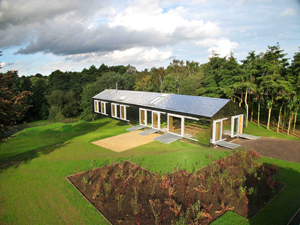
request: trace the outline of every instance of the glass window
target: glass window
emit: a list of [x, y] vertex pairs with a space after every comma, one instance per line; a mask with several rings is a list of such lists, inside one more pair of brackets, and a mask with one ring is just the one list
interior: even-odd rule
[[126, 106], [122, 105], [120, 107], [120, 118], [124, 120], [126, 120]]
[[94, 108], [95, 112], [99, 112], [98, 103], [98, 101], [96, 100], [94, 100]]
[[154, 104], [155, 105], [156, 104], [167, 97], [169, 95], [167, 94], [162, 94], [162, 95], [156, 98], [150, 102], [150, 104]]
[[153, 112], [152, 116], [153, 114], [153, 125], [152, 123], [153, 128], [154, 128], [158, 129], [159, 127], [159, 113], [155, 112]]
[[140, 112], [140, 124], [142, 125], [146, 125], [144, 126], [148, 125], [146, 123], [147, 116], [146, 118], [146, 110], [141, 109]]
[[106, 102], [101, 102], [101, 112], [102, 114], [106, 114]]
[[105, 114], [104, 110], [105, 112], [105, 105], [102, 101], [101, 106], [101, 113], [104, 114]]
[[112, 110], [111, 114], [112, 112], [112, 117], [117, 117], [117, 104], [113, 104], [112, 102]]

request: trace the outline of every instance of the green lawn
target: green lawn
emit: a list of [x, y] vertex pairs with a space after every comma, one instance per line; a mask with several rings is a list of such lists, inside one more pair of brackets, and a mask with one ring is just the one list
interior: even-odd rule
[[260, 127], [257, 126], [257, 124], [249, 121], [248, 123], [248, 127], [245, 127], [244, 129], [244, 133], [251, 134], [253, 135], [267, 137], [278, 138], [290, 140], [296, 140], [300, 141], [300, 139], [292, 136], [288, 136], [288, 135], [282, 133], [278, 133], [272, 130], [267, 130], [265, 125], [260, 125]]
[[[129, 126], [125, 123], [107, 118], [92, 122], [81, 122], [70, 124], [57, 123], [36, 127], [28, 128], [16, 134], [0, 146], [0, 165], [3, 169], [0, 174], [0, 224], [108, 224], [101, 216], [78, 192], [64, 177], [77, 172], [90, 169], [92, 164], [98, 166], [107, 165], [111, 160], [120, 161], [127, 159], [141, 164], [141, 166], [158, 173], [166, 173], [172, 171], [174, 166], [179, 165], [187, 170], [192, 171], [206, 165], [210, 162], [207, 154], [212, 154], [216, 158], [224, 157], [232, 152], [228, 151], [201, 147], [179, 141], [166, 145], [157, 142], [153, 142], [121, 153], [116, 153], [92, 144], [92, 141], [124, 133]], [[267, 158], [262, 159], [269, 163], [274, 163], [280, 166], [282, 173], [278, 179], [288, 185], [263, 211], [250, 221], [230, 212], [214, 222], [214, 224], [239, 224], [239, 220], [244, 224], [286, 224], [290, 218], [300, 206], [300, 164], [293, 163]]]

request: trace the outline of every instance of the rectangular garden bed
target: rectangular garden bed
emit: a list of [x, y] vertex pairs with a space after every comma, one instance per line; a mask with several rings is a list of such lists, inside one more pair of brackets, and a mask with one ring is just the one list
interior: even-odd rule
[[239, 151], [225, 158], [219, 160], [193, 173], [177, 168], [173, 173], [162, 175], [155, 174], [142, 168], [138, 165], [127, 161], [112, 164], [99, 168], [72, 175], [68, 177], [69, 181], [85, 196], [110, 223], [115, 224], [175, 224], [179, 221], [186, 224], [208, 224], [225, 213], [226, 211], [230, 210], [246, 218], [251, 218], [263, 208], [285, 185], [275, 180], [273, 175], [277, 173], [277, 169], [273, 164], [269, 167], [260, 164], [256, 152]]

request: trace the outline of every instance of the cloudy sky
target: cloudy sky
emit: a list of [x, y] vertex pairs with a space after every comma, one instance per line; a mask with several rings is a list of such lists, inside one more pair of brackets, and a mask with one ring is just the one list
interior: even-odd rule
[[115, 65], [133, 65], [139, 70], [146, 68], [166, 66], [175, 58], [182, 60], [192, 60], [202, 63], [206, 63], [213, 49], [222, 56], [226, 56], [232, 51], [238, 60], [244, 59], [249, 51], [254, 50], [258, 53], [266, 50], [268, 45], [273, 46], [278, 42], [289, 58], [293, 57], [294, 53], [299, 51], [300, 43], [300, 0], [191, 0], [187, 1], [169, 0], [97, 0], [37, 0], [0, 0], [0, 49], [4, 53], [0, 59], [2, 67], [1, 72], [9, 70], [18, 70], [20, 75], [30, 75], [40, 73], [47, 75], [58, 69], [65, 71], [80, 71], [93, 65], [97, 67], [104, 63], [110, 66]]

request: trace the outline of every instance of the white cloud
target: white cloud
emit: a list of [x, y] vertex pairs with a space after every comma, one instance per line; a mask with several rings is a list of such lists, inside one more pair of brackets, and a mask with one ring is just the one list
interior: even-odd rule
[[183, 34], [182, 36], [189, 38], [202, 37], [213, 37], [220, 34], [220, 29], [217, 23], [208, 22], [206, 23], [201, 20], [188, 20], [184, 18], [184, 17], [188, 10], [182, 6], [177, 7], [166, 12], [164, 12], [162, 8], [159, 7], [159, 1], [138, 0], [131, 3], [124, 11], [119, 13], [114, 17], [112, 22], [109, 23], [110, 27], [124, 26], [130, 29], [139, 31], [146, 30], [154, 30], [160, 33], [167, 35], [172, 35], [172, 34], [176, 36], [176, 32]]
[[[34, 13], [31, 18], [26, 19], [32, 10], [28, 7], [24, 10], [21, 21], [9, 17], [2, 25], [6, 29], [0, 29], [0, 46], [6, 47], [13, 46], [21, 46], [16, 54], [32, 54], [40, 52], [47, 53], [52, 53], [56, 55], [66, 55], [88, 53], [99, 53], [103, 54], [117, 50], [121, 51], [137, 47], [145, 48], [154, 47], [164, 47], [191, 40], [200, 40], [204, 38], [213, 38], [221, 34], [221, 30], [217, 23], [198, 19], [186, 19], [188, 10], [182, 6], [171, 8], [167, 10], [161, 7], [158, 0], [153, 1], [141, 0], [130, 1], [125, 7], [115, 8], [106, 5], [106, 15], [103, 9], [94, 11], [92, 6], [88, 11], [93, 12], [88, 16], [82, 12], [78, 12], [79, 5], [78, 0], [73, 4], [77, 5], [67, 7], [67, 4], [61, 4], [49, 9], [49, 12], [44, 12], [46, 16], [40, 19], [43, 13]], [[23, 6], [19, 6], [12, 12], [19, 12]], [[38, 20], [36, 23], [32, 22], [34, 18]], [[93, 4], [94, 0], [88, 0]], [[32, 5], [31, 1], [28, 5]], [[27, 21], [26, 27], [24, 24]]]
[[[52, 54], [47, 54], [43, 55], [49, 59], [44, 64], [39, 64], [39, 58], [28, 60], [16, 61], [12, 63], [5, 63], [5, 68], [2, 68], [2, 71], [11, 70], [18, 70], [20, 75], [32, 75], [37, 73], [41, 73], [45, 75], [49, 74], [55, 70], [68, 71], [82, 71], [83, 68], [88, 68], [92, 65], [98, 67], [103, 63], [110, 66], [117, 65], [132, 65], [139, 70], [143, 70], [146, 68], [151, 68], [154, 66], [160, 67], [158, 66], [168, 65], [171, 60], [170, 58], [173, 58], [173, 54], [172, 50], [160, 50], [156, 48], [142, 48], [139, 47], [135, 48], [131, 48], [123, 51], [117, 50], [105, 54], [97, 53], [88, 53], [72, 55], [66, 57], [60, 56], [55, 56]], [[34, 67], [31, 65], [37, 65]], [[38, 53], [42, 55], [42, 53]]]
[[160, 62], [169, 59], [173, 54], [171, 50], [163, 51], [159, 50], [156, 48], [146, 49], [138, 47], [136, 48], [132, 48], [121, 51], [120, 50], [116, 50], [103, 55], [96, 53], [79, 54], [67, 57], [67, 61], [68, 60], [74, 61], [80, 63], [97, 63], [102, 62], [111, 65], [128, 64], [132, 64], [132, 65], [144, 63], [148, 64], [154, 62]]
[[278, 35], [279, 37], [290, 36], [291, 34], [291, 32], [289, 31], [285, 31], [287, 32], [282, 32]]
[[205, 0], [192, 0], [192, 5], [196, 5], [203, 4], [207, 1]]
[[295, 15], [295, 9], [289, 8], [287, 8], [281, 12], [280, 16], [284, 17], [285, 16], [290, 16]]
[[196, 42], [195, 44], [199, 46], [207, 47], [211, 47], [206, 51], [211, 54], [213, 50], [216, 54], [220, 54], [220, 57], [224, 57], [230, 54], [230, 52], [237, 48], [239, 45], [239, 43], [235, 42], [231, 42], [228, 38], [222, 37], [223, 38], [215, 39], [211, 39], [213, 38], [207, 39], [205, 39], [201, 41]]
[[198, 40], [195, 44], [199, 46], [208, 47], [209, 47], [215, 44], [217, 40], [218, 39], [209, 38], [199, 41]]

